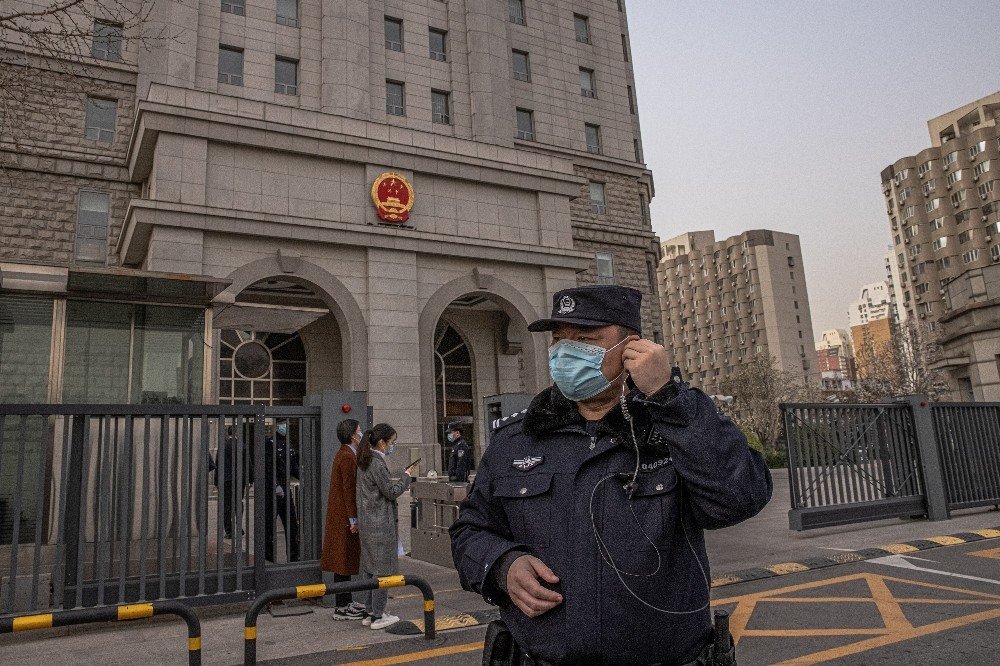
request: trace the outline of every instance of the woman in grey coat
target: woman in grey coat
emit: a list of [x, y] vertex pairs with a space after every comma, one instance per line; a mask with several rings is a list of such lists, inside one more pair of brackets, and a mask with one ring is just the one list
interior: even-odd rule
[[[398, 570], [398, 516], [396, 499], [410, 487], [412, 467], [406, 467], [404, 476], [395, 482], [391, 479], [385, 458], [395, 451], [396, 431], [387, 424], [377, 424], [365, 434], [359, 446], [357, 458], [358, 467], [356, 489], [357, 511], [361, 551], [360, 574], [362, 580], [396, 574]], [[367, 615], [363, 622], [374, 630], [385, 628], [399, 621], [398, 617], [385, 612], [387, 590], [379, 589], [362, 593]]]

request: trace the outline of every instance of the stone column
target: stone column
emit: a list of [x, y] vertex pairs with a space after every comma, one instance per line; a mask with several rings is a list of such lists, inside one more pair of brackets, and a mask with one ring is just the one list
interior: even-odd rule
[[370, 3], [353, 0], [323, 0], [321, 26], [321, 111], [366, 120], [370, 117], [371, 95], [369, 87], [369, 71], [371, 64], [371, 46]]
[[193, 47], [197, 43], [200, 0], [153, 0], [147, 20], [143, 22], [143, 33], [158, 37], [145, 41], [139, 49], [138, 64], [137, 97], [145, 100], [150, 82], [154, 82], [191, 89], [195, 87], [197, 49]]
[[511, 94], [511, 56], [507, 33], [509, 20], [507, 3], [490, 0], [466, 0], [466, 21], [468, 34], [470, 91], [472, 107], [472, 128], [474, 140], [501, 145], [512, 146], [516, 128], [513, 100]]

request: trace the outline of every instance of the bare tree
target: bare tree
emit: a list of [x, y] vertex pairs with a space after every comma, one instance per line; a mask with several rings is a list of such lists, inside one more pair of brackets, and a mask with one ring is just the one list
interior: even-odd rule
[[784, 402], [805, 401], [815, 399], [815, 391], [803, 384], [801, 375], [781, 370], [776, 359], [772, 356], [756, 355], [743, 363], [719, 385], [722, 393], [734, 397], [728, 412], [741, 427], [755, 435], [766, 451], [776, 448], [783, 429], [782, 416], [779, 405]]
[[869, 337], [855, 341], [858, 375], [853, 399], [859, 402], [877, 402], [881, 400], [916, 394], [926, 395], [933, 400], [939, 400], [949, 389], [940, 372], [931, 368], [939, 347], [936, 341], [928, 335], [922, 339], [914, 322], [910, 321], [903, 325], [893, 327], [892, 334], [889, 340], [878, 342]]
[[31, 151], [38, 143], [33, 124], [40, 118], [65, 120], [66, 108], [63, 102], [68, 94], [85, 92], [94, 67], [102, 61], [121, 61], [123, 53], [134, 51], [132, 44], [150, 45], [167, 37], [162, 30], [150, 27], [148, 19], [152, 8], [152, 0], [14, 0], [0, 4], [0, 148], [18, 152]]

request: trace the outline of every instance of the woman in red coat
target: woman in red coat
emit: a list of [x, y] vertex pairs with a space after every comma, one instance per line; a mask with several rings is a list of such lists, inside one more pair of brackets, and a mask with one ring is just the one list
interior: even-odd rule
[[[322, 570], [334, 573], [334, 582], [346, 582], [359, 573], [360, 555], [356, 501], [357, 448], [362, 436], [359, 422], [353, 419], [346, 419], [337, 426], [337, 435], [341, 445], [335, 457], [331, 473], [321, 563]], [[365, 615], [364, 606], [352, 601], [351, 593], [341, 593], [336, 595], [334, 618], [338, 620], [362, 620]]]

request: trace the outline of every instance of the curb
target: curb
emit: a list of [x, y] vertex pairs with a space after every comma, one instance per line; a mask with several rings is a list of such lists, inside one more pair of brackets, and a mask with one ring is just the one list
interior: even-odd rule
[[781, 563], [767, 567], [753, 568], [726, 574], [712, 580], [712, 588], [825, 568], [841, 564], [854, 563], [885, 556], [911, 553], [946, 546], [956, 545], [989, 539], [1000, 538], [1000, 527], [996, 527], [942, 536], [890, 544], [881, 547], [842, 552], [828, 557], [815, 557], [797, 561]]
[[[815, 557], [798, 561], [781, 563], [766, 567], [753, 568], [725, 574], [712, 580], [713, 588], [820, 569], [838, 565], [854, 563], [889, 555], [910, 553], [942, 547], [1000, 538], [1000, 527], [996, 527], [885, 545], [881, 547], [842, 552], [828, 557]], [[499, 617], [499, 609], [489, 609], [436, 618], [436, 630], [441, 631], [485, 625]], [[423, 620], [411, 622], [400, 622], [395, 634], [423, 634]]]

